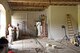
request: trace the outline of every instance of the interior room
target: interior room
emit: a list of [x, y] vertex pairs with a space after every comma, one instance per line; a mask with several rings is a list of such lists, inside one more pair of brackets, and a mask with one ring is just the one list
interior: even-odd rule
[[18, 53], [80, 53], [80, 0], [0, 0], [0, 53], [11, 53], [9, 52]]

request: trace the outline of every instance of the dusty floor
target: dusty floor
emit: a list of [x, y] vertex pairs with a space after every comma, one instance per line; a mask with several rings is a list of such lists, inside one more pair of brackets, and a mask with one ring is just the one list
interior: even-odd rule
[[[65, 41], [60, 43], [53, 40], [49, 40], [46, 38], [41, 38], [43, 39], [38, 38], [36, 39], [27, 39], [16, 41], [13, 42], [13, 45], [10, 45], [10, 49], [11, 47], [15, 53], [80, 53], [80, 47], [77, 47], [73, 45], [68, 42]], [[56, 47], [55, 48], [51, 46], [52, 45], [56, 45]], [[51, 44], [50, 46], [46, 46], [46, 44]]]

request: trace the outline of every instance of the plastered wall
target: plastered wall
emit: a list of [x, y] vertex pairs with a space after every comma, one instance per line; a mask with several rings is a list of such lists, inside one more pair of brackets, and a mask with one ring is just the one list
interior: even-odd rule
[[[11, 15], [12, 13], [10, 8], [7, 2], [7, 0], [0, 0], [0, 4], [2, 4], [5, 9], [6, 16], [5, 14], [6, 21], [6, 25], [5, 28], [6, 26], [5, 30], [6, 30], [9, 23], [11, 23]], [[6, 32], [5, 31], [5, 33], [6, 33]]]
[[7, 0], [0, 0], [0, 5], [1, 3], [4, 7], [6, 11], [6, 19], [7, 17], [6, 22], [6, 27], [8, 23], [11, 23], [11, 16], [12, 12], [7, 2]]
[[12, 25], [15, 26], [16, 26], [17, 23], [20, 23], [20, 27], [22, 31], [23, 30], [22, 27], [23, 27], [22, 22], [25, 21], [26, 23], [25, 28], [26, 32], [27, 32], [35, 36], [36, 34], [36, 28], [35, 24], [36, 26], [36, 21], [39, 17], [41, 14], [45, 14], [45, 12], [43, 11], [14, 11], [12, 17]]
[[61, 26], [64, 25], [66, 26], [66, 14], [70, 14], [71, 15], [74, 22], [73, 25], [75, 30], [77, 30], [77, 15], [78, 13], [77, 8], [78, 10], [77, 6], [49, 6], [47, 10], [48, 24], [48, 38], [50, 39], [59, 40], [63, 38], [65, 34], [64, 32], [64, 28], [63, 30]]
[[78, 5], [78, 30], [80, 33], [80, 5]]

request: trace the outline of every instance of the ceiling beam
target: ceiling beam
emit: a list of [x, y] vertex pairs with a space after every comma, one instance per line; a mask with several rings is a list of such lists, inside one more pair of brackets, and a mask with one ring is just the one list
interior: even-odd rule
[[8, 2], [19, 2], [30, 3], [49, 3], [49, 0], [8, 0]]
[[40, 11], [45, 9], [46, 8], [48, 7], [24, 7], [26, 6], [23, 7], [15, 6], [10, 8], [12, 8], [12, 10], [20, 10], [25, 11], [23, 10], [27, 11], [25, 10], [31, 10], [29, 11], [33, 10], [38, 11], [39, 10]]
[[43, 11], [45, 9], [17, 9], [15, 8], [11, 10], [15, 11], [13, 10], [18, 11]]
[[60, 5], [67, 6], [74, 6], [78, 4], [80, 4], [80, 0], [8, 0], [8, 2], [10, 6], [12, 9], [13, 10], [24, 10], [22, 11], [26, 10], [24, 11], [28, 10], [32, 11], [30, 10], [34, 11], [38, 11], [39, 9], [39, 11], [43, 10], [49, 6], [50, 5], [57, 5], [62, 6]]
[[49, 5], [49, 3], [29, 3], [17, 2], [8, 2], [10, 6], [35, 6], [39, 7], [37, 6], [41, 7], [45, 7]]
[[[35, 4], [40, 4], [41, 3], [41, 4], [48, 4], [49, 5], [49, 4], [55, 4], [56, 3], [56, 4], [80, 4], [80, 0], [47, 0], [45, 1], [45, 0], [40, 0], [40, 1], [39, 0], [8, 0], [9, 3], [13, 3], [15, 5], [14, 3], [16, 3], [20, 5], [20, 4], [22, 5], [22, 4], [29, 4], [29, 3], [32, 4], [35, 3]], [[21, 3], [23, 3], [21, 4]]]
[[80, 0], [51, 0], [51, 2], [80, 2]]
[[39, 2], [51, 2], [49, 1], [54, 2], [80, 2], [80, 0], [8, 0], [8, 2], [36, 2], [34, 3]]
[[15, 9], [36, 9], [34, 8], [39, 9], [44, 9], [48, 7], [31, 7], [19, 6], [13, 6], [10, 8]]
[[45, 9], [43, 8], [12, 8], [12, 10], [17, 11], [41, 11]]

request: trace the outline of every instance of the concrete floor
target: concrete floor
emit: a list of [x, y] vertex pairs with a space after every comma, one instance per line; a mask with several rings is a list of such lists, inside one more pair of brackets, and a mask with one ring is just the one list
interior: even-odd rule
[[[15, 53], [80, 53], [80, 47], [77, 47], [73, 45], [68, 42], [65, 41], [61, 43], [57, 42], [53, 40], [49, 40], [46, 38], [44, 38], [40, 39], [42, 38], [38, 38], [36, 39], [27, 39], [16, 41], [13, 42], [13, 45], [10, 45], [10, 49], [11, 47]], [[56, 45], [56, 47], [55, 48], [51, 46], [52, 45]], [[46, 46], [46, 44], [51, 44], [50, 46]]]

